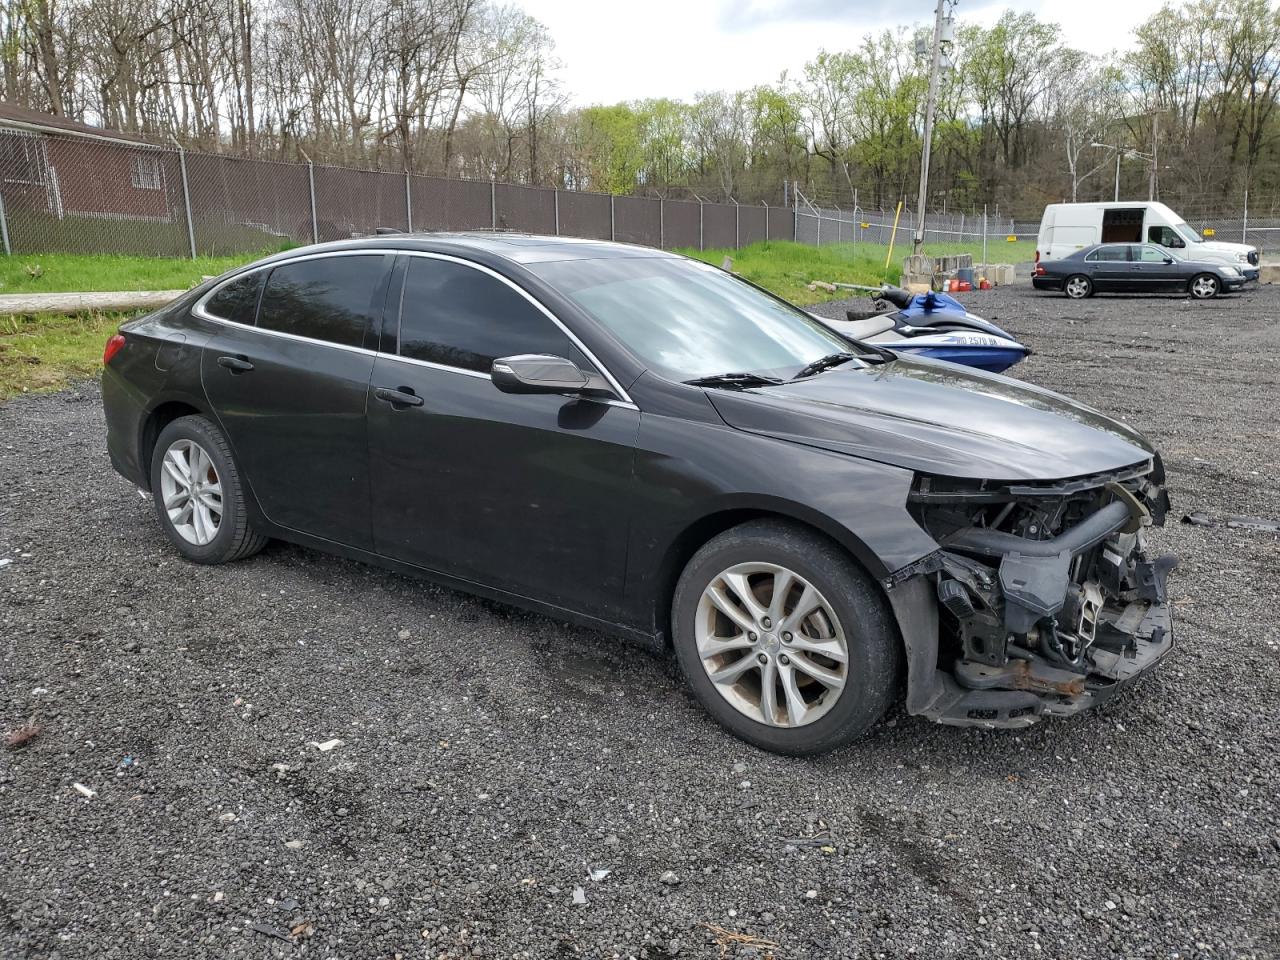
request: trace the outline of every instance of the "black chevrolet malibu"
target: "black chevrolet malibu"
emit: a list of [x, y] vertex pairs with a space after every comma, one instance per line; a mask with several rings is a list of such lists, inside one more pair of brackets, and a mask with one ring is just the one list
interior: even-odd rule
[[274, 537], [392, 568], [664, 648], [671, 647], [705, 709], [734, 733], [766, 749], [798, 754], [828, 750], [863, 734], [905, 689], [906, 710], [949, 724], [1013, 728], [1094, 705], [1162, 658], [1173, 644], [1164, 582], [1172, 561], [1148, 557], [1146, 536], [1168, 509], [1161, 458], [1134, 429], [1079, 403], [1027, 384], [846, 339], [795, 307], [718, 268], [653, 249], [610, 243], [503, 234], [376, 237], [284, 252], [201, 285], [160, 311], [125, 324], [107, 346], [103, 388], [111, 461], [126, 478], [151, 494], [164, 535], [189, 560], [214, 564], [248, 557]]

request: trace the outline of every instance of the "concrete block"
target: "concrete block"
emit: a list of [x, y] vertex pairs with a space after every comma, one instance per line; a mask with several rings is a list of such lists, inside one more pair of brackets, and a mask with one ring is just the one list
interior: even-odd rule
[[1280, 283], [1280, 262], [1263, 262], [1260, 267], [1260, 282], [1269, 284], [1274, 283]]
[[975, 269], [976, 275], [984, 277], [994, 285], [1013, 284], [1016, 278], [1014, 264], [980, 264]]

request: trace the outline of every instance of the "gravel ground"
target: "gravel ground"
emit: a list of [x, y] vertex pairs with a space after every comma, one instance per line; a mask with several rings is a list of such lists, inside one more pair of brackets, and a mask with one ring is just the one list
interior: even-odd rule
[[[1179, 645], [1162, 669], [1096, 712], [1014, 733], [938, 727], [896, 711], [860, 745], [814, 761], [760, 754], [717, 729], [686, 692], [671, 662], [592, 633], [284, 544], [228, 568], [198, 568], [179, 561], [159, 533], [149, 505], [108, 468], [96, 386], [0, 404], [0, 557], [0, 721], [2, 731], [36, 718], [43, 732], [24, 748], [0, 752], [0, 955], [8, 957], [767, 957], [1176, 957], [1280, 957], [1279, 678], [1280, 535], [1173, 523], [1157, 539], [1183, 560], [1172, 580]], [[1019, 288], [969, 296], [975, 310], [1008, 326], [1037, 350], [1018, 375], [1075, 395], [1143, 427], [1164, 449], [1176, 511], [1280, 517], [1280, 287], [1213, 302], [1112, 297], [1077, 303]], [[713, 928], [776, 943], [776, 948], [734, 943]], [[310, 743], [343, 740], [326, 753]]]

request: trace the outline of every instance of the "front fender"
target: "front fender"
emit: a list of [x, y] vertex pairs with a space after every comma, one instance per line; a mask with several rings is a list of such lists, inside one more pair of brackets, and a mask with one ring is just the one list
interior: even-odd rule
[[637, 509], [631, 526], [627, 583], [628, 605], [640, 623], [651, 623], [655, 609], [661, 609], [670, 586], [672, 556], [682, 561], [701, 543], [689, 543], [690, 532], [722, 529], [708, 519], [776, 515], [788, 517], [818, 529], [840, 544], [879, 582], [937, 551], [937, 544], [909, 515], [905, 505], [914, 475], [910, 470], [735, 429], [726, 425], [646, 414], [641, 417], [636, 464]]

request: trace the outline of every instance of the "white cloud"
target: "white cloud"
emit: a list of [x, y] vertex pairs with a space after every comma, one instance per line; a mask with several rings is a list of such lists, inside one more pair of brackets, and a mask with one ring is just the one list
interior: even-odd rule
[[[516, 0], [522, 7], [549, 27], [565, 66], [563, 77], [575, 104], [586, 104], [655, 97], [686, 99], [703, 90], [744, 88], [776, 81], [785, 70], [795, 77], [820, 48], [835, 50], [854, 48], [865, 34], [900, 25], [925, 25], [933, 19], [927, 0], [906, 7], [888, 0], [657, 0], [640, 3], [584, 3], [580, 0]], [[1161, 8], [1161, 0], [1074, 0], [1062, 25], [1065, 41], [1097, 55], [1132, 46], [1132, 29]], [[1063, 18], [1063, 4], [1046, 0], [1010, 0], [988, 4], [958, 6], [955, 15], [964, 20], [991, 25], [1005, 8], [1034, 11], [1045, 20]]]

